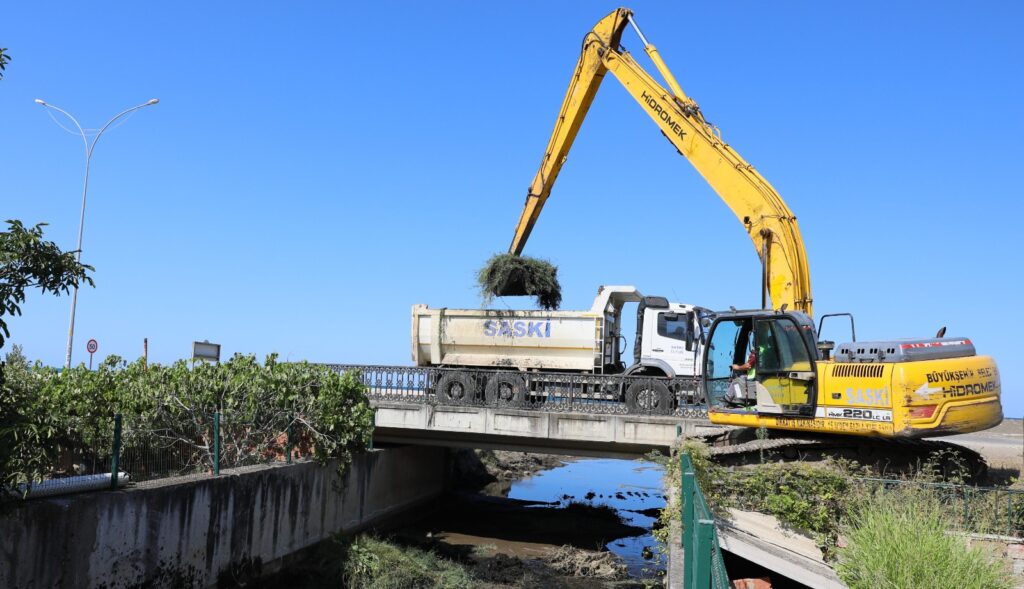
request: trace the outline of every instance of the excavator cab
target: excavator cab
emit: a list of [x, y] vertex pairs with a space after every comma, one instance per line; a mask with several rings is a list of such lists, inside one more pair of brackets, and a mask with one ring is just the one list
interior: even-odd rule
[[769, 414], [797, 417], [813, 417], [815, 413], [817, 355], [813, 322], [806, 314], [797, 312], [751, 311], [722, 313], [717, 315], [710, 327], [704, 357], [704, 393], [710, 406], [718, 411]]

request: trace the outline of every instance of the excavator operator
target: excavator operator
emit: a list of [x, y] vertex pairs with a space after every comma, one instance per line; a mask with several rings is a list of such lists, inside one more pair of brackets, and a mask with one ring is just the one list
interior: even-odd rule
[[737, 345], [734, 359], [738, 362], [743, 356], [743, 350], [747, 351], [747, 361], [743, 364], [733, 363], [730, 368], [734, 373], [734, 378], [730, 381], [727, 392], [723, 399], [730, 406], [748, 407], [756, 403], [757, 396], [756, 385], [756, 369], [758, 357], [758, 349], [755, 338], [755, 332], [750, 321], [746, 321], [740, 331], [739, 341], [747, 341], [746, 345]]
[[758, 355], [757, 350], [754, 344], [754, 334], [753, 330], [749, 330], [748, 343], [749, 354], [745, 363], [741, 365], [739, 364], [732, 364], [731, 369], [738, 373], [746, 372], [749, 379], [753, 379], [756, 374], [756, 364]]

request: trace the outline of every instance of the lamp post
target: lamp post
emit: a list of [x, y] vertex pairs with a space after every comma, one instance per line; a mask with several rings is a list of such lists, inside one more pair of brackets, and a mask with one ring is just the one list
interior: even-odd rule
[[[89, 135], [72, 115], [60, 108], [37, 98], [35, 102], [40, 105], [58, 112], [64, 115], [74, 123], [83, 141], [85, 149], [85, 171], [83, 185], [81, 210], [77, 246], [76, 261], [80, 262], [83, 236], [85, 210], [88, 185], [90, 164], [93, 151], [100, 137], [115, 121], [128, 114], [145, 107], [157, 104], [159, 100], [155, 98], [144, 103], [125, 110], [113, 117], [97, 131], [90, 142]], [[77, 284], [73, 290], [68, 337], [67, 342], [65, 365], [66, 370], [71, 367], [72, 349], [78, 289]]]

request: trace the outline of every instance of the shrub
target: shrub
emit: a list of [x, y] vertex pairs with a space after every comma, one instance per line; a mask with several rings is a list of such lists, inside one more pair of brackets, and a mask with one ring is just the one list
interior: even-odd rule
[[212, 416], [221, 412], [222, 457], [225, 463], [234, 466], [260, 462], [283, 453], [288, 425], [293, 425], [301, 446], [308, 447], [319, 462], [337, 458], [344, 466], [354, 451], [364, 448], [372, 435], [373, 415], [358, 373], [339, 374], [326, 367], [304, 363], [278, 363], [275, 355], [268, 356], [262, 366], [254, 357], [237, 354], [224, 363], [188, 365], [184, 360], [165, 366], [138, 361], [130, 363], [111, 355], [92, 372], [82, 365], [62, 372], [37, 364], [31, 366], [16, 348], [8, 357], [4, 383], [0, 387], [0, 488], [41, 480], [62, 472], [61, 458], [108, 452], [112, 445], [112, 414], [124, 415], [123, 447], [181, 447], [189, 465], [212, 465]]
[[852, 506], [842, 525], [842, 534], [849, 545], [838, 550], [837, 574], [853, 589], [915, 589], [921, 587], [937, 589], [999, 589], [1012, 587], [1003, 563], [991, 559], [981, 550], [968, 548], [964, 537], [949, 533], [955, 526], [948, 513], [949, 506], [945, 505], [936, 494], [923, 487], [908, 486], [901, 489], [876, 492], [862, 498]]

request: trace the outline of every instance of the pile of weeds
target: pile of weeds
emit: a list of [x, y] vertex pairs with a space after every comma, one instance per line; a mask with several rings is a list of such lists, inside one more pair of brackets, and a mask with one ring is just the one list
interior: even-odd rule
[[950, 506], [926, 486], [906, 486], [893, 490], [878, 490], [852, 503], [841, 530], [846, 546], [838, 550], [837, 574], [852, 589], [876, 589], [882, 587], [905, 588], [929, 587], [935, 589], [1000, 589], [1014, 586], [1003, 563], [993, 559], [980, 548], [969, 548], [964, 537], [950, 532], [961, 531], [950, 516]]
[[560, 306], [562, 297], [560, 284], [557, 278], [557, 267], [545, 260], [530, 257], [507, 254], [494, 254], [478, 272], [477, 277], [478, 286], [485, 305], [497, 296], [535, 296], [539, 307], [549, 310], [557, 310]]

